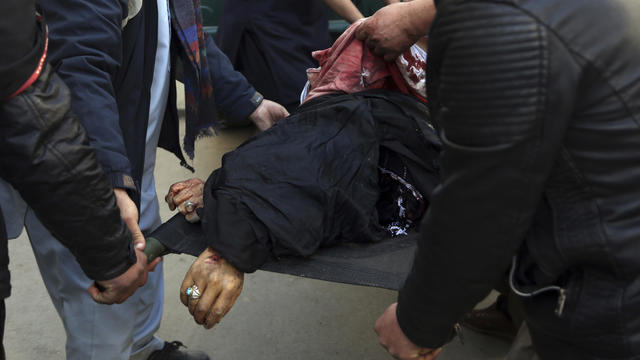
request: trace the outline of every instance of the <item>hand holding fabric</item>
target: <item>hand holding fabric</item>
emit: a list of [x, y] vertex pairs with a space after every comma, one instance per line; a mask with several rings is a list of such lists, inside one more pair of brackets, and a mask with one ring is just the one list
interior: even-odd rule
[[[129, 297], [134, 294], [137, 289], [146, 283], [148, 271], [147, 262], [147, 258], [144, 252], [136, 249], [137, 262], [133, 265], [123, 274], [113, 279], [102, 281], [96, 281], [89, 287], [88, 291], [95, 302], [102, 304], [119, 304], [123, 302]], [[161, 260], [157, 258], [154, 262], [153, 268]]]
[[138, 209], [125, 190], [121, 189], [114, 189], [114, 192], [121, 217], [127, 226], [132, 235], [137, 261], [126, 272], [115, 278], [108, 280], [97, 281], [89, 287], [88, 291], [94, 300], [99, 303], [104, 304], [122, 303], [140, 287], [146, 283], [148, 272], [154, 270], [156, 265], [162, 260], [158, 258], [151, 263], [147, 265], [147, 258], [143, 251], [146, 244], [145, 239], [138, 225]]
[[277, 122], [285, 117], [289, 116], [289, 112], [285, 108], [279, 104], [275, 102], [264, 99], [260, 104], [253, 113], [249, 115], [249, 119], [262, 131], [266, 130], [272, 126]]
[[397, 302], [388, 307], [376, 322], [374, 329], [378, 335], [380, 344], [396, 359], [403, 360], [433, 360], [438, 356], [443, 348], [433, 349], [420, 347], [409, 340], [403, 332], [398, 323], [396, 315]]
[[[180, 289], [180, 298], [183, 304], [188, 307], [189, 311], [197, 323], [209, 329], [218, 323], [229, 311], [242, 291], [244, 278], [244, 274], [231, 265], [214, 250], [209, 247], [196, 259], [186, 274]], [[195, 285], [201, 294], [197, 299], [187, 295], [187, 289]]]
[[204, 182], [196, 177], [188, 180], [182, 181], [171, 185], [168, 194], [164, 197], [171, 211], [175, 210], [176, 208], [184, 215], [186, 220], [192, 223], [194, 223], [200, 220], [196, 210], [203, 207], [203, 196]]
[[145, 239], [138, 225], [139, 216], [137, 207], [124, 189], [116, 188], [114, 192], [122, 220], [124, 221], [132, 235], [135, 248], [138, 250], [144, 250], [145, 244]]
[[[136, 205], [124, 189], [116, 188], [114, 191], [122, 220], [124, 221], [132, 235], [135, 250], [141, 252], [144, 257], [144, 251], [146, 244], [145, 238], [138, 224], [139, 216], [138, 209]], [[146, 271], [153, 271], [155, 267], [161, 260], [160, 256], [152, 262], [146, 265]], [[145, 257], [145, 264], [146, 262], [146, 255]]]
[[357, 38], [365, 43], [376, 55], [383, 56], [386, 61], [393, 61], [403, 52], [416, 42], [422, 37], [426, 35], [435, 16], [435, 6], [432, 0], [417, 0], [409, 2], [402, 2], [388, 5], [380, 9], [373, 15], [365, 20], [361, 26], [357, 29], [356, 34]]

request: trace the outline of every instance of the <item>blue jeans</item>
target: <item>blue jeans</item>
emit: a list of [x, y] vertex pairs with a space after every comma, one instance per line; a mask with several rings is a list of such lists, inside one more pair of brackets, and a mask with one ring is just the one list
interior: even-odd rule
[[64, 325], [67, 336], [66, 349], [67, 359], [76, 360], [94, 359], [98, 360], [146, 359], [151, 352], [163, 348], [164, 341], [154, 336], [160, 325], [164, 295], [163, 272], [161, 264], [156, 267], [155, 271], [149, 274], [146, 285], [136, 291], [134, 295], [121, 304], [103, 305], [95, 303], [87, 291], [92, 282], [84, 273], [70, 251], [62, 245], [44, 228], [30, 208], [25, 218], [25, 224], [42, 277], [53, 303]]

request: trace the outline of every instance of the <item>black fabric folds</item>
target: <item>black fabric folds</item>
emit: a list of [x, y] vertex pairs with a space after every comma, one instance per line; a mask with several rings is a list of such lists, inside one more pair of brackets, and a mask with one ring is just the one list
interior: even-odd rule
[[373, 242], [388, 237], [389, 233], [379, 223], [379, 215], [376, 205], [380, 197], [379, 168], [381, 158], [385, 162], [402, 163], [405, 174], [399, 174], [405, 179], [411, 179], [412, 185], [428, 201], [428, 196], [438, 182], [437, 158], [440, 146], [437, 137], [428, 124], [428, 111], [426, 106], [409, 96], [384, 90], [376, 90], [353, 94], [331, 95], [315, 99], [299, 108], [298, 112], [279, 122], [276, 126], [256, 136], [223, 157], [222, 167], [211, 174], [205, 186], [202, 225], [210, 246], [243, 272], [253, 272], [269, 258], [290, 255], [309, 256], [322, 246], [328, 246], [343, 242]]

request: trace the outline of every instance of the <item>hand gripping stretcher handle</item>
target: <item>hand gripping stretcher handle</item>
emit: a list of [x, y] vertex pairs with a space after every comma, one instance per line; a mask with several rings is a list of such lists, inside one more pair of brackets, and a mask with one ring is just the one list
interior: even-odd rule
[[146, 237], [146, 244], [144, 252], [147, 257], [147, 262], [150, 263], [158, 257], [168, 254], [171, 251], [165, 246], [157, 239], [153, 237]]

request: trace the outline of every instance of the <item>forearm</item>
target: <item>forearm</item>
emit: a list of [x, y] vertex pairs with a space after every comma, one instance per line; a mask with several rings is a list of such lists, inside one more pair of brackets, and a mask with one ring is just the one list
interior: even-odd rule
[[114, 186], [135, 190], [131, 176], [131, 167], [128, 159], [121, 129], [119, 111], [114, 84], [119, 71], [124, 71], [121, 67], [123, 46], [121, 24], [123, 13], [121, 1], [107, 0], [64, 0], [41, 0], [40, 4], [49, 28], [50, 38], [48, 60], [71, 91], [71, 99], [73, 110], [86, 130], [91, 144], [96, 151], [98, 161]]
[[209, 61], [211, 81], [214, 88], [215, 101], [219, 112], [232, 120], [243, 120], [253, 113], [259, 104], [259, 98], [256, 91], [242, 74], [236, 71], [226, 55], [214, 43], [210, 36], [207, 36], [207, 57]]
[[[201, 216], [201, 225], [209, 246], [217, 252], [227, 261], [239, 270], [245, 273], [252, 273], [261, 267], [271, 255], [271, 245], [268, 231], [265, 225], [255, 217], [252, 211], [229, 190], [219, 186], [218, 182], [224, 174], [218, 169], [212, 173], [205, 184], [203, 194], [204, 207]], [[227, 236], [231, 233], [235, 234], [231, 237]]]
[[83, 128], [70, 111], [68, 90], [60, 79], [46, 68], [36, 83], [19, 96], [2, 105], [0, 112], [1, 116], [0, 131], [3, 147], [0, 165], [2, 176], [17, 189], [25, 200], [34, 210], [42, 222], [53, 235], [71, 250], [85, 272], [91, 279], [100, 280], [113, 278], [127, 270], [135, 261], [130, 235], [120, 218], [111, 187], [96, 160], [95, 153], [89, 145]]
[[358, 9], [351, 0], [324, 0], [327, 6], [328, 6], [337, 14], [342, 18], [351, 23], [352, 23], [364, 17]]
[[436, 8], [433, 0], [414, 0], [409, 2], [405, 2], [401, 5], [406, 7], [406, 20], [409, 24], [408, 29], [411, 29], [412, 34], [416, 39], [426, 35], [428, 32], [434, 19], [436, 12]]

